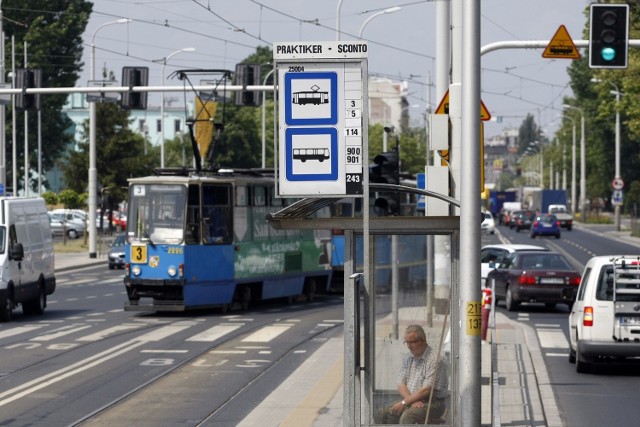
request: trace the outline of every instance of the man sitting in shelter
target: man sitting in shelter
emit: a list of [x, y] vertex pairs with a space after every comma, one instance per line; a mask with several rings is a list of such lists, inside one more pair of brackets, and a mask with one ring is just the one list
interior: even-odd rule
[[428, 345], [424, 329], [418, 325], [409, 325], [405, 331], [405, 342], [409, 349], [409, 353], [404, 356], [401, 368], [398, 377], [398, 388], [400, 399], [383, 410], [378, 416], [377, 422], [387, 424], [424, 424], [428, 413], [429, 423], [439, 420], [445, 414], [445, 396], [447, 385], [447, 370], [444, 362], [439, 358], [436, 350]]

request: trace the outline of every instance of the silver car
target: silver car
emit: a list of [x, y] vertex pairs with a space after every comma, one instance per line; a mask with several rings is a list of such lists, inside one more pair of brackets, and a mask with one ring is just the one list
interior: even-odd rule
[[64, 213], [53, 213], [49, 212], [50, 223], [53, 236], [63, 236], [66, 232], [66, 236], [70, 239], [76, 239], [83, 235], [85, 230], [85, 223], [84, 221], [73, 218], [68, 219]]

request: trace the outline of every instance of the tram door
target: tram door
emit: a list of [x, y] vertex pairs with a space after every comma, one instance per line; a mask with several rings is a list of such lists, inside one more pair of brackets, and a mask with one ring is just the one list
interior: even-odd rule
[[344, 264], [355, 272], [345, 282], [345, 388], [344, 401], [345, 425], [361, 426], [403, 425], [415, 424], [428, 425], [453, 425], [454, 370], [451, 344], [458, 341], [452, 336], [450, 307], [453, 290], [457, 290], [459, 249], [459, 233], [455, 232], [446, 235], [377, 235], [371, 237], [369, 245], [369, 285], [363, 271], [361, 245], [351, 238], [354, 265]]

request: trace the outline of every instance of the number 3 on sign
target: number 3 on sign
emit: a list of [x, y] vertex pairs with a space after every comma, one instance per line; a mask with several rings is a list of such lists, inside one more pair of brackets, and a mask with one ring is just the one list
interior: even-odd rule
[[469, 336], [481, 336], [481, 305], [479, 301], [466, 303], [466, 318], [465, 322], [466, 326], [466, 334]]

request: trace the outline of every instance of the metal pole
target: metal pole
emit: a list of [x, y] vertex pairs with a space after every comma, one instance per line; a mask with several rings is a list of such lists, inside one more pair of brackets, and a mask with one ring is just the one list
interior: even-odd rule
[[[160, 117], [161, 139], [160, 143], [161, 147], [161, 168], [164, 168], [165, 164], [165, 154], [164, 150], [165, 140], [165, 128], [164, 105], [165, 101], [164, 96], [165, 91], [163, 90], [161, 92], [161, 104]], [[161, 70], [161, 85], [164, 89], [165, 79], [165, 68], [168, 60], [179, 53], [184, 52], [191, 52], [196, 50], [192, 47], [188, 47], [174, 51], [163, 59], [163, 64]]]
[[460, 368], [460, 414], [462, 426], [479, 426], [481, 419], [481, 398], [480, 329], [469, 331], [468, 326], [481, 317], [479, 280], [480, 276], [480, 229], [478, 225], [478, 215], [481, 209], [479, 189], [480, 175], [480, 130], [481, 124], [479, 110], [481, 104], [480, 91], [480, 1], [463, 1], [462, 8], [463, 15], [462, 48], [462, 151], [458, 152], [461, 158], [460, 213], [460, 250], [466, 255], [460, 258], [459, 269], [460, 297], [459, 314], [459, 324], [463, 326], [459, 336]]
[[[620, 106], [619, 102], [620, 100], [620, 92], [617, 87], [612, 83], [615, 87], [616, 105], [615, 128], [615, 178], [620, 180], [621, 176], [620, 161], [621, 152], [620, 137], [621, 139], [620, 124], [620, 114], [619, 110]], [[614, 208], [615, 226], [617, 231], [620, 231], [621, 227], [621, 204], [616, 204]]]
[[[266, 167], [266, 104], [266, 91], [262, 91], [262, 168], [265, 169]], [[263, 86], [266, 86], [267, 78], [272, 75], [275, 69], [273, 69], [267, 73], [263, 81]], [[275, 84], [275, 78], [274, 81]]]
[[[17, 119], [16, 110], [15, 93], [12, 98], [12, 191], [13, 195], [17, 195], [18, 188], [17, 187]], [[12, 35], [12, 86], [15, 90], [15, 74], [16, 70], [15, 65], [15, 37], [16, 36]]]
[[572, 138], [572, 164], [571, 187], [571, 210], [575, 215], [576, 209], [576, 199], [577, 201], [576, 192], [577, 192], [576, 185], [576, 126], [575, 121], [573, 121]]
[[[97, 191], [97, 176], [96, 159], [97, 155], [96, 146], [96, 102], [89, 102], [89, 159], [88, 182], [88, 196], [89, 242], [89, 258], [97, 258], [96, 244], [97, 240], [95, 231], [96, 229]], [[98, 31], [106, 26], [131, 22], [130, 19], [123, 18], [105, 23], [97, 27], [92, 36], [91, 44], [90, 71], [91, 81], [95, 80], [95, 38]]]
[[[0, 108], [0, 185], [3, 187], [0, 195], [5, 195], [7, 190], [6, 173], [6, 130], [5, 105], [1, 103]], [[1, 0], [0, 1], [0, 84], [4, 86], [5, 80], [5, 37], [3, 27], [3, 14], [1, 8]]]
[[361, 27], [359, 32], [358, 39], [362, 39], [363, 32], [365, 28], [369, 23], [369, 22], [375, 18], [384, 14], [388, 14], [396, 12], [402, 9], [400, 8], [402, 7], [395, 6], [376, 13], [371, 16], [365, 20]]
[[[29, 161], [28, 138], [28, 112], [25, 108], [24, 115], [24, 197], [29, 197], [29, 177], [30, 173], [29, 168]], [[25, 70], [28, 66], [27, 55], [27, 44], [28, 43], [24, 42], [24, 66]]]
[[580, 143], [581, 155], [581, 162], [580, 185], [580, 195], [581, 217], [582, 221], [586, 221], [586, 153], [585, 130], [585, 121], [584, 112], [580, 109], [581, 115], [581, 139]]
[[337, 7], [336, 14], [336, 40], [339, 41], [340, 39], [340, 11], [343, 0], [339, 0]]
[[38, 187], [37, 192], [38, 196], [42, 196], [42, 132], [41, 119], [42, 121], [41, 113], [41, 109], [38, 109], [37, 114], [37, 122], [38, 120], [37, 127], [37, 142], [38, 156], [37, 160], [38, 178]]

